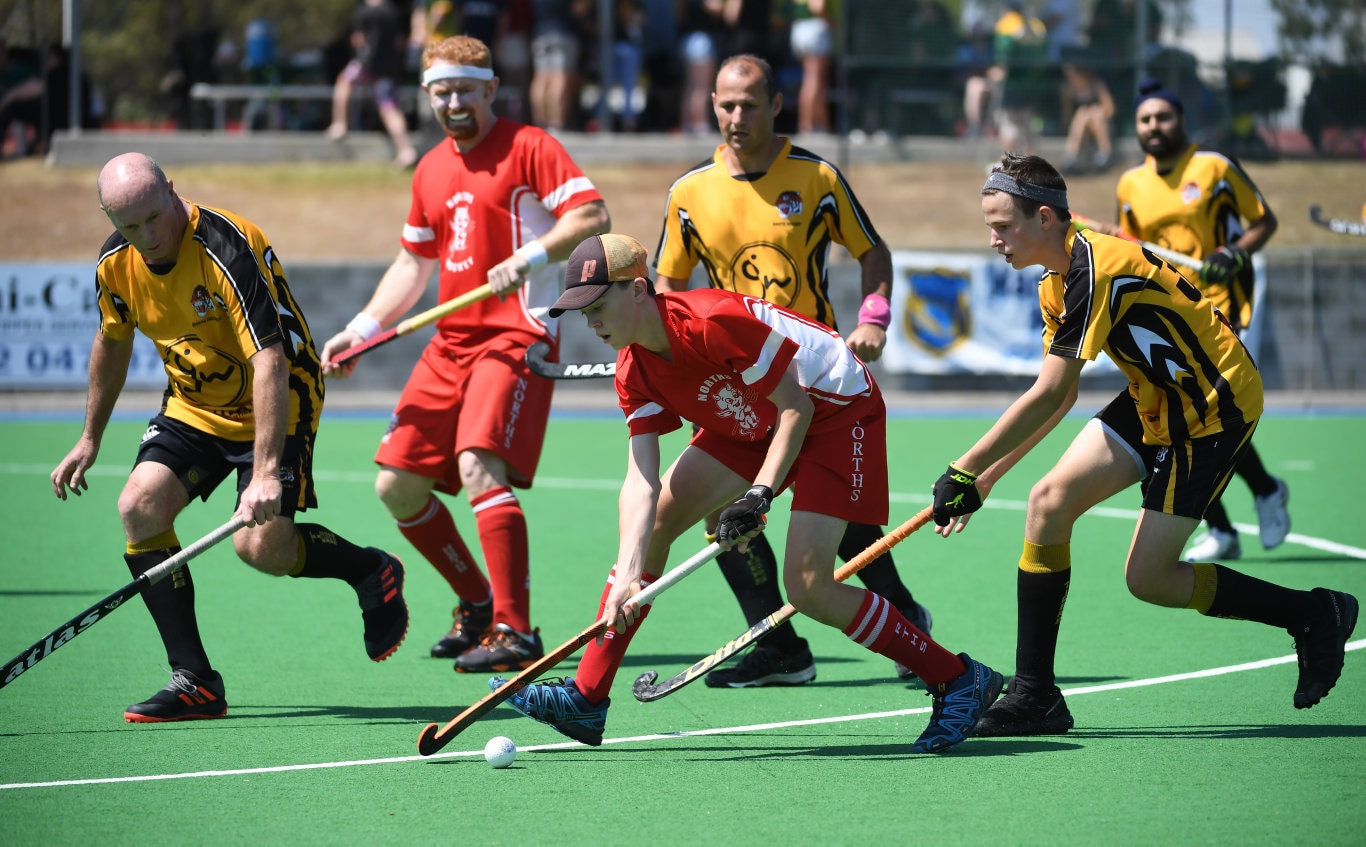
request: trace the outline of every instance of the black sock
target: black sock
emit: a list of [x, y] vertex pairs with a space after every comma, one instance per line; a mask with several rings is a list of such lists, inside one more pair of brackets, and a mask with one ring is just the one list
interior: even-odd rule
[[343, 580], [353, 586], [357, 585], [383, 565], [383, 557], [376, 548], [361, 548], [324, 527], [314, 524], [297, 524], [300, 538], [300, 555], [303, 560], [301, 569], [290, 575], [301, 578], [334, 578]]
[[[890, 552], [886, 552], [859, 571], [860, 581], [872, 592], [881, 596], [903, 613], [914, 608], [915, 602], [912, 594], [900, 577]], [[847, 562], [855, 558], [883, 537], [883, 528], [870, 524], [848, 523], [837, 554], [843, 562]]]
[[1017, 578], [1017, 602], [1018, 608], [1016, 676], [1040, 687], [1050, 687], [1056, 684], [1054, 662], [1061, 618], [1070, 583], [1070, 568], [1062, 571], [1038, 573], [1019, 570]]
[[[193, 582], [188, 566], [184, 566], [141, 592], [143, 600], [156, 625], [166, 650], [168, 662], [173, 670], [187, 670], [201, 677], [210, 677], [213, 672], [198, 630], [195, 609], [195, 594]], [[125, 554], [124, 558], [133, 577], [139, 576], [179, 552], [181, 548], [177, 546], [134, 554]]]
[[1318, 611], [1317, 601], [1310, 592], [1287, 588], [1252, 577], [1215, 563], [1216, 577], [1215, 594], [1206, 616], [1247, 620], [1285, 629], [1290, 629], [1302, 625]]
[[1254, 446], [1249, 444], [1243, 454], [1235, 468], [1235, 472], [1246, 481], [1255, 497], [1264, 497], [1274, 493], [1277, 487], [1276, 481], [1266, 470]]
[[[736, 598], [749, 625], [753, 625], [785, 605], [778, 578], [778, 568], [774, 553], [765, 536], [761, 534], [749, 542], [746, 552], [741, 553], [734, 549], [720, 553], [717, 558], [721, 571]], [[783, 652], [788, 652], [798, 647], [799, 638], [789, 620], [766, 635], [763, 642]]]
[[1226, 534], [1236, 534], [1236, 530], [1233, 526], [1220, 498], [1215, 500], [1207, 507], [1204, 518], [1209, 527], [1220, 531]]

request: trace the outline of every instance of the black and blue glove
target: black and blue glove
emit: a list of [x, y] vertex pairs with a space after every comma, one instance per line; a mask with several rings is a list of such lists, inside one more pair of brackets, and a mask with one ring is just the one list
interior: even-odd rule
[[970, 514], [981, 508], [983, 500], [976, 486], [977, 475], [949, 464], [947, 472], [941, 476], [932, 489], [934, 498], [932, 514], [936, 526], [947, 526], [952, 518]]
[[773, 489], [763, 485], [755, 485], [721, 512], [716, 531], [716, 538], [724, 544], [733, 544], [739, 541], [743, 536], [764, 526], [765, 520], [763, 516], [769, 511], [773, 497]]
[[1219, 248], [1206, 259], [1200, 270], [1201, 280], [1208, 283], [1227, 284], [1236, 279], [1250, 260], [1249, 252], [1238, 245], [1227, 245]]

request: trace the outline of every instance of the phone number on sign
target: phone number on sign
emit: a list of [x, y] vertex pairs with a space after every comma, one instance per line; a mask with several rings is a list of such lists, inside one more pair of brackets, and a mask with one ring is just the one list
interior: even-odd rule
[[[0, 387], [84, 388], [87, 382], [90, 347], [89, 342], [63, 341], [22, 340], [18, 341], [0, 341]], [[165, 375], [161, 360], [151, 343], [135, 343], [127, 381], [128, 387], [157, 387], [165, 383]]]

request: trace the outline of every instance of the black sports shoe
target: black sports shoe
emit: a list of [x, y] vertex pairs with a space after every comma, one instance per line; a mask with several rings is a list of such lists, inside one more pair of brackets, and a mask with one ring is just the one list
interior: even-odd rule
[[124, 713], [125, 721], [131, 723], [150, 723], [221, 718], [225, 716], [228, 708], [225, 698], [225, 687], [222, 677], [215, 671], [211, 677], [201, 677], [186, 670], [174, 670], [169, 685], [145, 701], [129, 706]]
[[1353, 595], [1320, 587], [1312, 589], [1311, 593], [1319, 598], [1322, 608], [1321, 615], [1309, 624], [1297, 630], [1288, 630], [1294, 639], [1298, 659], [1299, 673], [1298, 682], [1293, 701], [1296, 709], [1308, 709], [1318, 703], [1331, 691], [1339, 677], [1344, 664], [1345, 644], [1352, 634], [1358, 614], [1358, 601]]
[[1032, 689], [1013, 679], [1006, 694], [994, 703], [978, 721], [972, 735], [978, 737], [1024, 736], [1064, 734], [1075, 725], [1061, 692], [1055, 685], [1040, 689]]
[[384, 661], [397, 650], [406, 636], [409, 624], [409, 612], [402, 593], [404, 574], [402, 562], [396, 557], [380, 549], [382, 563], [374, 572], [354, 588], [358, 596], [364, 624], [364, 642], [367, 655], [376, 662]]
[[[914, 625], [927, 635], [930, 635], [933, 619], [928, 609], [916, 601], [912, 609], [906, 610], [901, 610], [902, 614]], [[913, 682], [918, 678], [915, 672], [897, 661], [894, 665], [897, 677], [902, 681]]]
[[493, 606], [491, 600], [480, 607], [461, 600], [453, 612], [453, 624], [449, 633], [441, 638], [431, 649], [430, 653], [433, 658], [455, 658], [478, 644], [492, 624]]
[[523, 670], [544, 656], [544, 651], [538, 628], [533, 631], [528, 639], [506, 624], [500, 623], [484, 635], [479, 644], [457, 657], [453, 668], [458, 672], [479, 672]]
[[797, 639], [800, 643], [799, 651], [786, 654], [780, 653], [777, 648], [762, 642], [756, 645], [733, 668], [713, 670], [705, 676], [705, 683], [710, 688], [735, 688], [801, 685], [816, 678], [816, 668], [814, 659], [804, 639]]

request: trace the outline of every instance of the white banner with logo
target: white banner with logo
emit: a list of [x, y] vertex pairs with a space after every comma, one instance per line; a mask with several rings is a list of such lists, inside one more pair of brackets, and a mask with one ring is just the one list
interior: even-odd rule
[[[892, 321], [881, 363], [889, 372], [931, 375], [966, 374], [1037, 375], [1041, 362], [1043, 325], [1037, 295], [1042, 265], [1014, 271], [999, 255], [976, 253], [893, 251]], [[1258, 352], [1264, 308], [1258, 308], [1244, 338], [1255, 357]], [[1266, 272], [1264, 257], [1254, 254], [1253, 263], [1257, 281], [1253, 302], [1262, 302]], [[1085, 367], [1088, 374], [1115, 373], [1117, 369], [1105, 354]]]
[[[18, 265], [0, 264], [0, 390], [86, 389], [88, 382], [88, 369], [91, 344], [100, 324], [93, 264], [38, 264]], [[166, 386], [166, 376], [153, 342], [137, 333], [126, 388], [157, 389]]]

